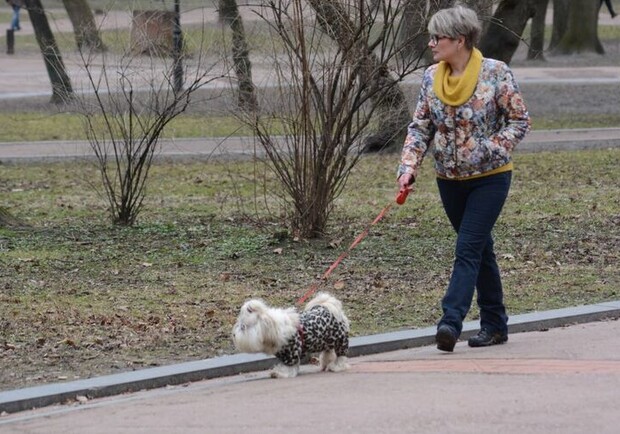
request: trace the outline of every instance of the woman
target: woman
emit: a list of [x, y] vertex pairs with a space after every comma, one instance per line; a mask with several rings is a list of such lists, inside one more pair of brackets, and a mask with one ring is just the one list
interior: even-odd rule
[[6, 0], [11, 7], [13, 12], [11, 23], [11, 29], [15, 31], [21, 30], [19, 18], [20, 8], [25, 7], [24, 0]]
[[462, 322], [470, 308], [475, 288], [480, 309], [481, 332], [468, 340], [469, 346], [476, 347], [505, 343], [507, 339], [507, 317], [503, 299], [503, 289], [493, 247], [492, 229], [501, 211], [510, 187], [513, 164], [510, 153], [530, 129], [530, 118], [511, 71], [504, 62], [484, 58], [474, 46], [482, 30], [477, 15], [473, 10], [460, 6], [438, 11], [431, 19], [428, 28], [430, 35], [429, 47], [436, 63], [425, 71], [418, 102], [403, 148], [398, 180], [401, 190], [411, 188], [423, 159], [431, 143], [440, 195], [445, 211], [457, 235], [454, 263], [450, 282], [442, 301], [443, 315], [438, 324], [436, 339], [438, 350], [452, 352], [462, 330]]

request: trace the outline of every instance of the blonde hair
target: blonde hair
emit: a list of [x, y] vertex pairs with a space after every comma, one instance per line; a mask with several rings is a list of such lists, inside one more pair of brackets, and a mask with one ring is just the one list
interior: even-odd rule
[[440, 10], [431, 17], [428, 26], [428, 33], [443, 36], [447, 36], [455, 39], [462, 35], [465, 39], [465, 44], [467, 48], [472, 49], [478, 41], [482, 30], [481, 24], [475, 11], [469, 8], [460, 5], [454, 7]]

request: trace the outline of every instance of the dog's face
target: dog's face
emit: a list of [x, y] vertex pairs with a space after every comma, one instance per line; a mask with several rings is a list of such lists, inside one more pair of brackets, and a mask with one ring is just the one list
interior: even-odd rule
[[265, 303], [257, 299], [253, 299], [244, 303], [240, 310], [235, 327], [235, 331], [238, 327], [242, 331], [255, 327], [268, 308]]
[[299, 316], [294, 308], [285, 309], [271, 308], [260, 299], [254, 299], [246, 302], [241, 308], [236, 323], [233, 328], [233, 341], [238, 351], [254, 353], [261, 352], [274, 355], [289, 339], [293, 334], [297, 333], [297, 325], [299, 321]]
[[268, 306], [260, 300], [248, 300], [241, 308], [236, 323], [233, 328], [233, 340], [236, 347], [239, 351], [252, 353], [261, 352], [265, 352], [265, 329], [272, 322], [268, 320]]

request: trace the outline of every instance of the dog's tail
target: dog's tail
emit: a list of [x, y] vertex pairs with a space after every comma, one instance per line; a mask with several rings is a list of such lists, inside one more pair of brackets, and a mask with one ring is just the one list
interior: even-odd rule
[[349, 321], [344, 312], [341, 301], [336, 298], [328, 293], [324, 292], [320, 292], [306, 305], [305, 310], [309, 310], [316, 306], [321, 306], [329, 310], [332, 315], [340, 322], [344, 323], [346, 326], [348, 332], [349, 328]]

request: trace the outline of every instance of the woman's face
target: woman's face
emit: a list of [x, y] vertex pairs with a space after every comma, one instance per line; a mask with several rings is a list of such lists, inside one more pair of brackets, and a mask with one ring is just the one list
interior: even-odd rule
[[431, 50], [434, 62], [445, 61], [451, 64], [451, 60], [454, 59], [458, 51], [459, 38], [457, 39], [442, 35], [431, 34], [428, 45]]

